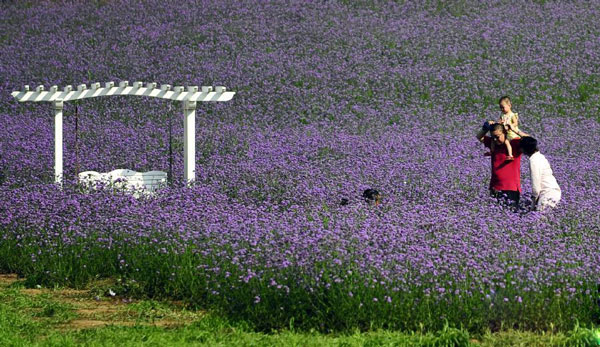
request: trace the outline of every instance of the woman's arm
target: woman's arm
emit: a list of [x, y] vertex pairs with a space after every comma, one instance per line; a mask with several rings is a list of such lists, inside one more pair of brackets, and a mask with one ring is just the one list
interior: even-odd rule
[[484, 141], [485, 134], [488, 132], [482, 129], [477, 133], [477, 135], [476, 136], [479, 141], [482, 142]]
[[522, 137], [526, 137], [530, 136], [530, 135], [520, 130], [515, 130], [509, 123], [508, 128], [509, 126], [509, 130], [511, 130], [519, 136]]
[[484, 122], [484, 124], [476, 136], [477, 138], [480, 142], [484, 142], [484, 138], [486, 133], [490, 130], [491, 125], [494, 124], [494, 121], [490, 121]]

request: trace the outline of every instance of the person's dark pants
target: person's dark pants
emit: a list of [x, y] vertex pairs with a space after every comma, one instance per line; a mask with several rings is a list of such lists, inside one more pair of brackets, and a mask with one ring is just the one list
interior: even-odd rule
[[518, 191], [503, 190], [499, 191], [492, 189], [490, 191], [491, 196], [495, 198], [500, 202], [506, 203], [506, 204], [510, 206], [516, 210], [518, 208], [520, 199], [520, 192]]

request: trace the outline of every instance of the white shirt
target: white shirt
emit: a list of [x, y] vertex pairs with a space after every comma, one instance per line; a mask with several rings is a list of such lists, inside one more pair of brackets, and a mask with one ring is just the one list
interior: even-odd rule
[[559, 186], [554, 176], [549, 163], [545, 156], [538, 151], [533, 154], [529, 159], [529, 163], [532, 181], [533, 196], [536, 200], [541, 195], [556, 193], [561, 191]]

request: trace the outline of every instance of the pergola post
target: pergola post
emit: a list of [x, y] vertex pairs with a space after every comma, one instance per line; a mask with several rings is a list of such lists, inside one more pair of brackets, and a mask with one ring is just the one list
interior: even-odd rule
[[195, 119], [196, 101], [183, 101], [184, 121], [184, 181], [188, 184], [195, 180]]
[[54, 130], [55, 144], [54, 154], [55, 164], [54, 168], [55, 174], [55, 183], [62, 185], [63, 173], [63, 101], [53, 101], [54, 117]]

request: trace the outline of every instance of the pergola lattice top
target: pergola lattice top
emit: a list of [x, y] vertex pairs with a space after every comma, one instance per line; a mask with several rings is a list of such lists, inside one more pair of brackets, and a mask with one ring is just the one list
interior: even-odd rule
[[10, 94], [20, 102], [30, 101], [35, 102], [70, 101], [81, 99], [103, 96], [132, 95], [161, 98], [176, 101], [215, 101], [219, 102], [228, 101], [232, 99], [235, 92], [228, 92], [225, 87], [221, 86], [202, 86], [199, 90], [199, 86], [189, 86], [186, 88], [182, 86], [173, 86], [164, 83], [159, 89], [156, 83], [148, 83], [145, 85], [141, 82], [135, 82], [130, 86], [128, 81], [122, 81], [116, 87], [114, 82], [107, 82], [103, 88], [99, 83], [92, 83], [89, 88], [84, 84], [78, 85], [75, 91], [71, 85], [67, 85], [63, 90], [59, 90], [57, 86], [52, 86], [47, 92], [42, 84], [33, 90], [27, 85], [20, 91], [14, 91]]

